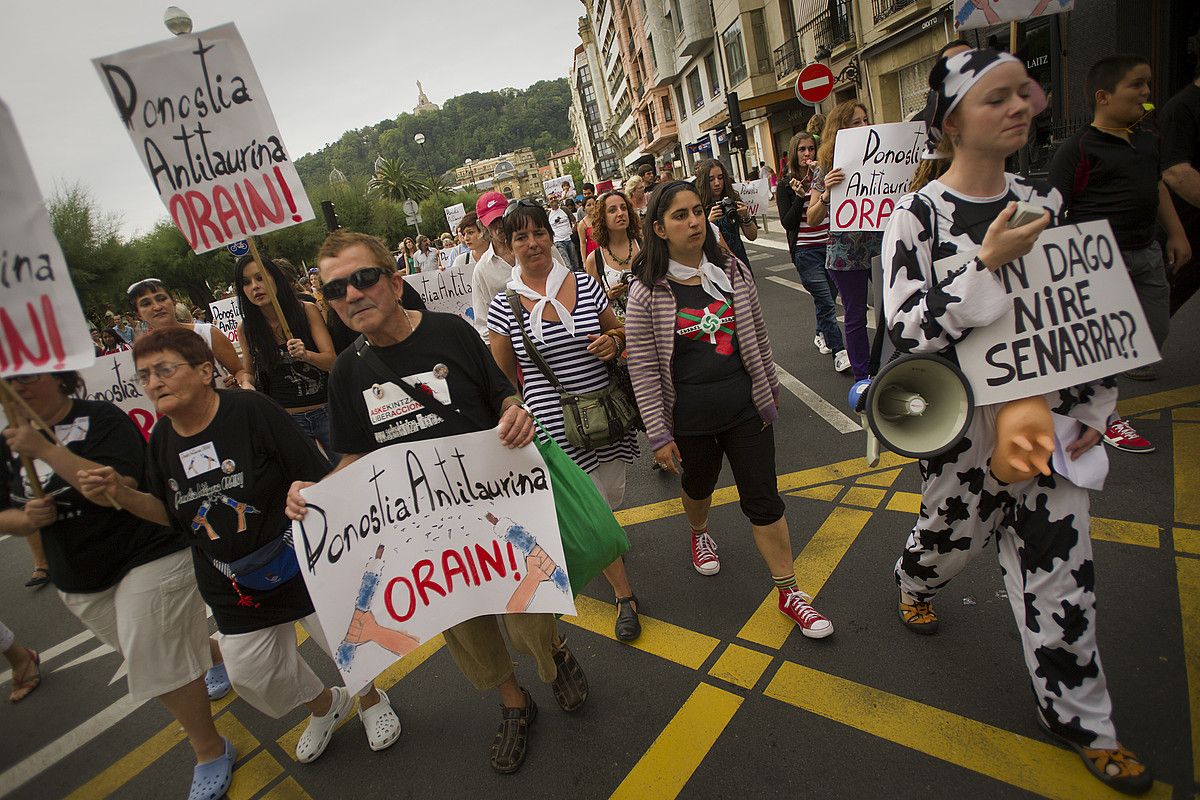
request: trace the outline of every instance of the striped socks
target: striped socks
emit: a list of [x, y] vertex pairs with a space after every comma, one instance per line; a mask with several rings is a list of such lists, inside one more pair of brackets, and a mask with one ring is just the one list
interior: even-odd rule
[[794, 572], [782, 577], [772, 576], [772, 580], [780, 593], [789, 593], [798, 589], [797, 581]]

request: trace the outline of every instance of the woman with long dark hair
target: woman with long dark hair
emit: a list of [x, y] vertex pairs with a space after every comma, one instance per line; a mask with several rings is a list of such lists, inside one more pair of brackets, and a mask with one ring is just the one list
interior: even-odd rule
[[[252, 376], [255, 387], [277, 401], [290, 414], [302, 431], [320, 443], [327, 457], [334, 463], [339, 459], [331, 450], [326, 402], [328, 374], [337, 355], [323, 317], [317, 305], [299, 299], [289, 276], [277, 262], [265, 259], [261, 265], [249, 255], [240, 258], [236, 264], [233, 279], [238, 291], [238, 302], [242, 320], [237, 330], [242, 347], [243, 369]], [[272, 306], [271, 297], [273, 291], [292, 335], [288, 338]]]
[[681, 499], [691, 530], [691, 556], [694, 569], [702, 575], [714, 575], [721, 569], [714, 542], [708, 531], [708, 514], [723, 459], [728, 459], [737, 486], [742, 511], [750, 521], [755, 542], [779, 592], [779, 610], [799, 626], [806, 637], [822, 638], [833, 633], [833, 625], [810, 605], [810, 597], [798, 590], [784, 505], [777, 488], [773, 423], [777, 420], [780, 387], [753, 277], [747, 265], [721, 251], [698, 192], [691, 184], [680, 181], [662, 185], [651, 194], [647, 208], [642, 251], [635, 257], [627, 307], [628, 363], [636, 398], [655, 457], [663, 469], [681, 476]]
[[744, 264], [748, 266], [749, 262], [742, 237], [752, 242], [759, 236], [757, 223], [739, 194], [734, 190], [724, 163], [717, 159], [704, 159], [695, 166], [695, 185], [705, 209], [708, 221], [716, 225], [728, 249]]

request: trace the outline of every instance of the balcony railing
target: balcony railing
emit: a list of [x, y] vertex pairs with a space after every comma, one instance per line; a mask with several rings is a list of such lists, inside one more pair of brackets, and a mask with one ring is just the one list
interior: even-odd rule
[[774, 60], [776, 79], [781, 81], [791, 73], [799, 70], [803, 64], [802, 53], [798, 38], [794, 36], [774, 50]]
[[815, 43], [819, 51], [822, 47], [831, 50], [839, 45], [853, 40], [853, 30], [851, 22], [851, 0], [836, 0], [831, 10], [824, 11], [811, 23], [815, 33]]
[[905, 8], [914, 4], [917, 0], [871, 0], [874, 17], [874, 22], [877, 23]]

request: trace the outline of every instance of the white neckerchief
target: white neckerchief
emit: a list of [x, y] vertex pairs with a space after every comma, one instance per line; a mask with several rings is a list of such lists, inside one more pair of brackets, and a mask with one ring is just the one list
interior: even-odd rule
[[554, 262], [546, 283], [546, 295], [541, 294], [530, 288], [522, 281], [520, 265], [513, 267], [510, 280], [506, 286], [521, 296], [536, 302], [530, 314], [530, 325], [533, 338], [542, 343], [546, 342], [543, 331], [543, 312], [548, 301], [557, 312], [564, 327], [572, 336], [575, 332], [575, 322], [570, 312], [557, 298], [557, 294], [571, 271], [558, 262]]
[[729, 299], [720, 289], [732, 296], [733, 290], [728, 274], [713, 264], [703, 255], [700, 265], [696, 268], [686, 266], [674, 260], [668, 260], [667, 276], [680, 282], [684, 282], [699, 276], [703, 290], [714, 299], [720, 301], [725, 301]]

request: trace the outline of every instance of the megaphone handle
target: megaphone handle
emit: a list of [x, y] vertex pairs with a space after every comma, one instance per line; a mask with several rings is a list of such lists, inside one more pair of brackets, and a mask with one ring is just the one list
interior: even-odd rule
[[866, 460], [869, 466], [873, 467], [877, 466], [880, 460], [880, 444], [878, 439], [875, 435], [868, 422], [865, 414], [860, 414], [861, 425], [866, 435]]

